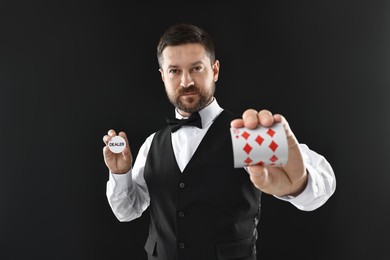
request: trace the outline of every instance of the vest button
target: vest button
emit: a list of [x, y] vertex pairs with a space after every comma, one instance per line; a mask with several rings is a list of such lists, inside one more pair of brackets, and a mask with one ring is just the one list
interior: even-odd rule
[[185, 215], [185, 213], [181, 211], [178, 213], [179, 217], [184, 217]]
[[180, 188], [184, 188], [185, 186], [185, 185], [182, 181], [179, 185]]
[[179, 243], [179, 247], [180, 249], [184, 249], [185, 248], [185, 244], [183, 243]]

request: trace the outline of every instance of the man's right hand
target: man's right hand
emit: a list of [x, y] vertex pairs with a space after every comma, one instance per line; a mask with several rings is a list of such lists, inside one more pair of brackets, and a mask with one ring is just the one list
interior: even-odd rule
[[112, 137], [116, 136], [116, 132], [112, 129], [110, 129], [107, 134], [103, 138], [103, 142], [105, 143], [105, 147], [103, 149], [103, 154], [105, 163], [109, 170], [113, 173], [118, 174], [122, 174], [126, 173], [131, 169], [132, 163], [132, 157], [131, 152], [126, 134], [123, 132], [119, 132], [119, 136], [123, 137], [124, 138], [126, 142], [126, 146], [124, 150], [120, 153], [116, 154], [111, 151], [108, 146], [108, 142], [110, 141]]

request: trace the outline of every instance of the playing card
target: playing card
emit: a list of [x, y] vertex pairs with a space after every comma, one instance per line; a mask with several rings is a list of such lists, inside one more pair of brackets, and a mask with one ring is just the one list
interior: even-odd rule
[[254, 165], [282, 166], [287, 162], [288, 156], [288, 148], [286, 135], [282, 123], [276, 123], [269, 127], [260, 126], [255, 129], [241, 128], [232, 128], [230, 129], [232, 141], [234, 158], [234, 167], [237, 168]]

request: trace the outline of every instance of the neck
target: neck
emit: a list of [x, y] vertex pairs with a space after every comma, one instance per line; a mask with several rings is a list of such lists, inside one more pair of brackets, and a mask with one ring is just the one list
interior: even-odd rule
[[179, 109], [177, 109], [178, 113], [182, 116], [184, 117], [188, 117], [191, 113], [189, 113]]

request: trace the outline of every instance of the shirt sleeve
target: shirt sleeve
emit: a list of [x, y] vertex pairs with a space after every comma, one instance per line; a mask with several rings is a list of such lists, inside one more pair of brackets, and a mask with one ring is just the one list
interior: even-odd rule
[[333, 169], [327, 160], [321, 155], [309, 149], [307, 145], [303, 144], [299, 144], [303, 155], [304, 162], [308, 173], [308, 182], [306, 187], [303, 192], [296, 196], [274, 196], [280, 199], [287, 201], [291, 203], [299, 209], [306, 211], [311, 211], [316, 209], [320, 207], [332, 196], [335, 191], [336, 187], [336, 181]]
[[130, 221], [141, 216], [144, 211], [146, 210], [150, 203], [150, 198], [147, 186], [144, 177], [144, 171], [146, 160], [154, 135], [153, 133], [144, 142], [139, 151], [133, 167], [126, 174], [116, 174], [109, 171], [109, 179], [106, 186], [106, 195], [110, 206], [114, 214], [120, 222], [125, 222]]

